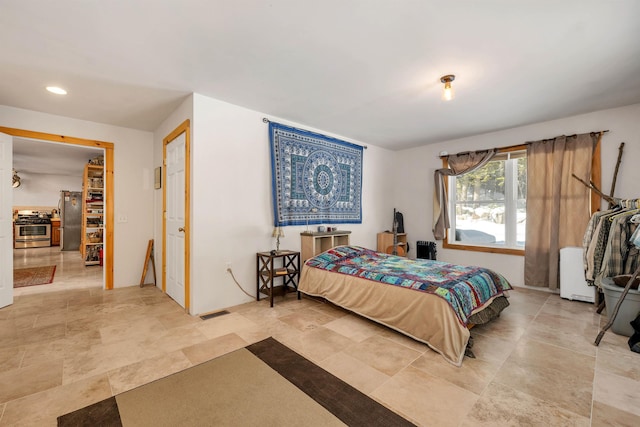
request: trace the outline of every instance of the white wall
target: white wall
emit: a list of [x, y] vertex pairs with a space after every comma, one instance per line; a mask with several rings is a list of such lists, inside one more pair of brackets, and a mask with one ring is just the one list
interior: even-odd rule
[[[154, 143], [153, 168], [162, 166], [163, 156], [163, 140], [175, 129], [187, 119], [193, 124], [193, 95], [189, 95], [176, 110], [170, 114], [154, 132]], [[162, 225], [163, 189], [154, 190], [154, 252], [156, 267], [157, 283], [157, 287], [162, 288], [161, 277], [162, 279], [162, 246], [163, 242]], [[150, 271], [147, 277], [152, 277]], [[163, 188], [165, 183], [161, 183]]]
[[14, 206], [50, 206], [57, 208], [60, 195], [60, 190], [82, 191], [82, 175], [75, 176], [42, 174], [20, 172], [21, 186], [12, 190]]
[[[0, 126], [10, 127], [27, 130], [110, 142], [114, 144], [114, 202], [115, 214], [114, 235], [114, 287], [138, 285], [148, 240], [153, 238], [153, 152], [153, 134], [147, 132], [26, 110], [0, 105]], [[119, 218], [126, 219], [126, 222], [118, 222]]]
[[[190, 97], [153, 133], [68, 118], [0, 105], [0, 126], [112, 142], [115, 147], [115, 230], [114, 284], [118, 286], [137, 285], [148, 239], [156, 238], [156, 258], [160, 277], [162, 192], [153, 188], [153, 169], [162, 163], [162, 138], [187, 118], [192, 119], [192, 313], [203, 313], [249, 301], [225, 271], [225, 262], [230, 261], [237, 279], [249, 293], [255, 294], [255, 252], [272, 249], [275, 243], [270, 236], [273, 220], [272, 215], [268, 132], [261, 113], [199, 95]], [[510, 145], [559, 135], [609, 129], [602, 140], [603, 188], [608, 193], [620, 142], [627, 143], [618, 178], [616, 197], [639, 198], [640, 168], [636, 167], [640, 152], [640, 104], [632, 106], [608, 110], [396, 152], [369, 145], [369, 149], [364, 151], [363, 174], [363, 224], [341, 226], [352, 231], [352, 243], [375, 249], [377, 232], [390, 228], [391, 211], [395, 207], [404, 213], [405, 227], [415, 257], [415, 240], [431, 240], [433, 172], [442, 165], [437, 153], [446, 149], [449, 153]], [[523, 257], [439, 249], [439, 259], [450, 262], [487, 266], [501, 272], [515, 285], [522, 285]], [[301, 227], [286, 227], [281, 247], [299, 251]], [[340, 136], [269, 116], [271, 120], [349, 140]], [[120, 217], [127, 217], [127, 222], [117, 222]]]
[[[252, 299], [239, 290], [225, 270], [225, 262], [231, 262], [235, 276], [246, 291], [255, 296], [256, 290], [256, 252], [269, 250], [276, 247], [271, 235], [273, 223], [268, 125], [262, 121], [264, 114], [196, 94], [193, 105], [192, 140], [191, 152], [192, 166], [191, 281], [192, 311], [195, 315], [247, 302]], [[393, 183], [392, 176], [395, 153], [371, 145], [364, 151], [363, 168], [363, 224], [345, 225], [338, 228], [352, 231], [351, 243], [375, 248], [377, 232], [391, 228]], [[300, 232], [305, 231], [305, 226], [285, 227], [286, 238], [281, 239], [281, 249], [300, 250]], [[271, 120], [326, 134], [322, 131], [269, 116]], [[182, 120], [176, 120], [174, 127]]]
[[[507, 146], [564, 135], [609, 129], [602, 139], [602, 190], [608, 194], [610, 189], [619, 146], [621, 142], [625, 142], [624, 154], [617, 181], [615, 196], [623, 198], [640, 198], [640, 169], [637, 164], [640, 157], [640, 104], [630, 106], [594, 112], [587, 114], [486, 134], [454, 140], [446, 141], [417, 148], [405, 150], [397, 153], [397, 188], [395, 200], [398, 208], [404, 212], [405, 226], [410, 241], [421, 240], [433, 240], [432, 225], [433, 220], [432, 203], [434, 184], [434, 170], [443, 166], [438, 154], [442, 151], [453, 153], [465, 151]], [[466, 265], [480, 265], [494, 269], [502, 274], [515, 285], [519, 286], [523, 285], [524, 269], [524, 257], [466, 251], [442, 249], [439, 241], [438, 260]]]

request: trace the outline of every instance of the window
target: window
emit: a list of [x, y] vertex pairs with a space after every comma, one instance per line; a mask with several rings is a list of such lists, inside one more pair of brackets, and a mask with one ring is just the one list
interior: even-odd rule
[[494, 252], [519, 253], [524, 250], [526, 227], [526, 201], [527, 167], [526, 150], [522, 149], [500, 152], [488, 163], [476, 171], [457, 177], [449, 177], [448, 189], [449, 195], [451, 228], [449, 229], [446, 247], [454, 248], [463, 246], [468, 249], [487, 250]]

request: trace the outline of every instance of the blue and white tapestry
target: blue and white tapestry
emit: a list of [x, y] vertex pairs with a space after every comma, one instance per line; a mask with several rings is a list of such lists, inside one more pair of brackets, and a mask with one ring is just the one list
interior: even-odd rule
[[314, 224], [341, 224], [362, 222], [361, 190], [362, 186], [362, 161], [363, 147], [333, 138], [276, 123], [269, 122], [269, 130], [271, 149], [273, 198], [275, 225], [280, 226]]

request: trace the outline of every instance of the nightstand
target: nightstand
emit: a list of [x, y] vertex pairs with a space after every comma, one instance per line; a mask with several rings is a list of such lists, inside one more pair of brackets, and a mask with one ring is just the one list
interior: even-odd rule
[[[257, 287], [256, 300], [259, 301], [261, 292], [270, 297], [270, 306], [273, 307], [273, 297], [275, 292], [281, 291], [283, 296], [288, 292], [296, 292], [299, 278], [300, 268], [300, 252], [283, 250], [276, 252], [259, 252], [256, 254], [257, 266]], [[281, 286], [274, 286], [274, 281], [279, 278], [283, 278]], [[298, 292], [298, 300], [300, 296]]]

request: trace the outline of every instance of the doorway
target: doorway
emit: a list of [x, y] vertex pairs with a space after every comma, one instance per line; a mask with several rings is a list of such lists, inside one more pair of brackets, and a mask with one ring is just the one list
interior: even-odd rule
[[113, 143], [58, 135], [4, 127], [0, 127], [0, 132], [16, 137], [45, 142], [53, 142], [63, 144], [69, 144], [81, 147], [90, 147], [103, 150], [104, 154], [104, 188], [105, 192], [104, 211], [104, 246], [103, 257], [104, 289], [113, 289], [113, 261], [114, 257], [113, 238], [113, 205], [113, 191], [114, 187], [113, 182], [113, 173], [114, 147]]
[[190, 271], [189, 267], [190, 237], [190, 121], [186, 120], [166, 137], [163, 140], [163, 217], [162, 284], [162, 289], [189, 313], [190, 307]]
[[[79, 250], [69, 251], [61, 251], [60, 246], [19, 249], [13, 249], [13, 270], [18, 273], [17, 278], [20, 281], [38, 280], [45, 276], [42, 283], [46, 283], [48, 277], [53, 280], [51, 284], [46, 284], [18, 287], [14, 287], [14, 297], [49, 292], [56, 292], [65, 290], [104, 287], [104, 273], [102, 268], [94, 266], [85, 267], [83, 257]], [[47, 276], [44, 270], [48, 266], [55, 266], [52, 276]], [[33, 277], [28, 273], [33, 271]]]

